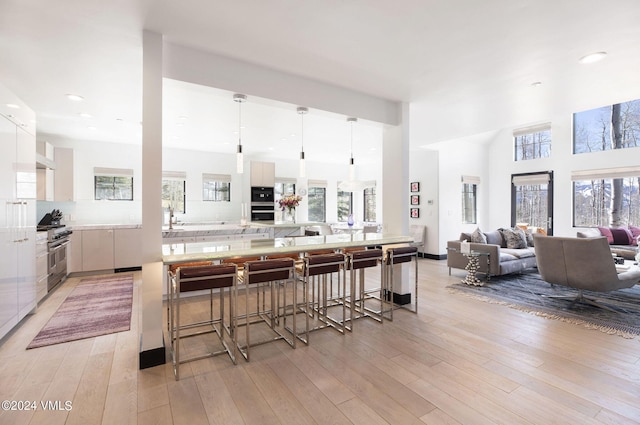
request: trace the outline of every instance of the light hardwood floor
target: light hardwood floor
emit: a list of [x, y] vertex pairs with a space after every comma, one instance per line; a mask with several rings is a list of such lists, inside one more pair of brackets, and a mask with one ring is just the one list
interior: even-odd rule
[[282, 341], [253, 348], [251, 363], [241, 359], [235, 367], [225, 355], [190, 363], [181, 368], [182, 379], [176, 383], [169, 364], [140, 371], [137, 366], [140, 313], [140, 273], [136, 273], [131, 331], [30, 350], [24, 349], [80, 279], [71, 278], [40, 306], [38, 310], [0, 345], [0, 400], [72, 402], [72, 410], [0, 411], [0, 425], [37, 424], [152, 424], [425, 424], [640, 424], [640, 338], [628, 339], [449, 293], [445, 287], [463, 277], [460, 271], [449, 277], [445, 262], [420, 259], [420, 307], [418, 314], [397, 310], [392, 323], [379, 324], [367, 319], [355, 321], [353, 333], [342, 336], [328, 328], [311, 334], [311, 345], [291, 349]]

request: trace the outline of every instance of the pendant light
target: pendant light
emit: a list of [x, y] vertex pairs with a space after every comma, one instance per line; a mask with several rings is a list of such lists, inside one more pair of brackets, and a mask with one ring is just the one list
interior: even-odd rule
[[243, 157], [241, 137], [241, 128], [242, 130], [241, 121], [241, 106], [247, 99], [246, 95], [242, 94], [233, 94], [233, 100], [238, 103], [239, 110], [238, 115], [239, 119], [238, 120], [238, 141], [236, 161], [238, 175], [243, 173], [243, 161], [244, 163]]
[[346, 121], [350, 123], [350, 151], [349, 174], [349, 181], [354, 181], [355, 179], [355, 165], [353, 155], [353, 125], [357, 122], [357, 118], [352, 117], [348, 117]]
[[308, 113], [308, 108], [304, 107], [298, 107], [297, 112], [301, 117], [301, 149], [300, 153], [299, 172], [299, 177], [306, 177], [305, 155], [304, 150], [304, 115]]
[[337, 186], [341, 191], [348, 192], [352, 192], [361, 191], [369, 187], [374, 187], [376, 183], [373, 181], [362, 181], [356, 180], [356, 176], [355, 163], [353, 153], [353, 125], [358, 121], [357, 118], [352, 117], [348, 117], [346, 121], [350, 123], [350, 136], [351, 142], [350, 147], [351, 149], [349, 165], [348, 180], [342, 182]]

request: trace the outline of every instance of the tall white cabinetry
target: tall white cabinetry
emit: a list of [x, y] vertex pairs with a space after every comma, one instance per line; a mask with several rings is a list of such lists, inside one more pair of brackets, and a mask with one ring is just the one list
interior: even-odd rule
[[0, 84], [0, 162], [0, 338], [5, 335], [36, 306], [36, 252], [35, 248], [36, 224], [36, 210], [35, 205], [36, 191], [35, 144], [35, 114], [6, 88]]

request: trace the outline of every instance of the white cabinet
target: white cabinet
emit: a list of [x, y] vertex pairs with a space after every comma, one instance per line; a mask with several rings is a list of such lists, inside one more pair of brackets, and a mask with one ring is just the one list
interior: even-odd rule
[[[34, 130], [27, 124], [36, 116], [27, 106], [9, 92], [4, 86], [0, 85], [0, 162], [0, 338], [7, 334], [23, 317], [35, 308], [36, 300], [35, 207], [36, 185], [35, 156], [35, 141]], [[17, 104], [21, 109], [9, 110], [7, 104]]]
[[271, 162], [267, 162], [251, 161], [250, 182], [251, 187], [275, 187], [275, 163]]
[[68, 273], [83, 272], [83, 257], [82, 230], [73, 230], [73, 232], [70, 236], [70, 242], [68, 246], [67, 257], [67, 265]]
[[38, 232], [36, 235], [36, 301], [40, 302], [48, 292], [48, 262], [47, 239], [47, 232]]
[[65, 202], [74, 200], [74, 154], [73, 149], [56, 147], [54, 151], [55, 153], [55, 165], [56, 163], [54, 182], [54, 198], [56, 202]]
[[115, 269], [138, 267], [142, 265], [142, 229], [115, 229], [114, 234], [114, 247], [113, 245], [115, 263], [114, 264]]
[[114, 229], [102, 229], [98, 230], [82, 230], [82, 267], [83, 271], [88, 271], [107, 270], [114, 269]]
[[55, 165], [54, 160], [54, 148], [50, 143], [39, 141], [36, 145], [36, 160], [37, 182], [37, 200], [44, 201], [54, 201], [54, 170], [52, 167]]

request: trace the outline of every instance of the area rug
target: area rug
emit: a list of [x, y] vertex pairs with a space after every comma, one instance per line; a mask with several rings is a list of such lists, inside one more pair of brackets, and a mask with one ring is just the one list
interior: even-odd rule
[[548, 318], [561, 320], [581, 325], [608, 333], [630, 338], [640, 335], [640, 286], [605, 293], [584, 291], [585, 297], [596, 299], [598, 303], [615, 311], [611, 311], [582, 303], [576, 303], [572, 305], [570, 300], [552, 298], [548, 297], [561, 295], [576, 296], [579, 291], [559, 285], [552, 285], [543, 281], [538, 273], [524, 273], [522, 274], [493, 277], [483, 286], [471, 286], [460, 283], [446, 287], [452, 292], [463, 294], [487, 302], [500, 304]]
[[29, 349], [130, 330], [133, 290], [133, 275], [124, 275], [101, 276], [82, 279], [63, 302], [48, 322], [28, 346]]

